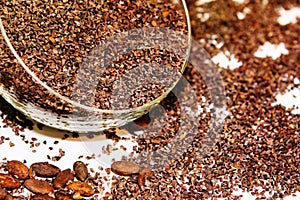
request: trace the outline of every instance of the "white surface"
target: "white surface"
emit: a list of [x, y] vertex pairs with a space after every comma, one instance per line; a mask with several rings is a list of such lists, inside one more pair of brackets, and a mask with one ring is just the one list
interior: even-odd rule
[[[285, 107], [287, 109], [292, 109], [292, 114], [300, 114], [300, 88], [292, 88], [292, 86], [289, 86], [285, 92], [283, 94], [279, 93], [276, 96], [276, 102], [274, 102], [273, 101], [272, 106], [278, 105], [281, 105]], [[297, 78], [296, 81], [298, 82]]]
[[201, 6], [201, 5], [215, 1], [217, 0], [196, 0], [195, 5], [197, 6]]
[[[206, 21], [210, 18], [210, 14], [209, 13], [197, 13], [197, 18], [198, 18], [202, 21], [200, 22], [205, 22]], [[198, 9], [198, 12], [199, 12], [200, 9]]]
[[235, 2], [239, 4], [249, 3], [248, 2], [250, 1], [248, 0], [232, 0]]
[[250, 9], [247, 7], [245, 7], [242, 12], [237, 12], [237, 16], [239, 20], [241, 20], [245, 19], [247, 14], [251, 13], [251, 9]]
[[259, 47], [257, 51], [255, 52], [254, 56], [257, 57], [261, 58], [272, 57], [274, 60], [278, 58], [282, 55], [287, 55], [289, 52], [286, 48], [284, 43], [281, 42], [280, 44], [276, 45], [269, 42], [265, 42], [264, 45], [260, 46]]
[[288, 10], [283, 9], [285, 8], [280, 8], [278, 11], [280, 15], [280, 17], [278, 19], [278, 23], [282, 25], [286, 25], [291, 23], [295, 23], [297, 22], [297, 18], [300, 18], [300, 7], [294, 7]]
[[207, 40], [203, 39], [203, 38], [199, 40], [200, 43], [209, 45], [213, 45], [218, 49], [222, 48], [224, 45], [224, 41], [222, 37], [218, 35], [214, 34], [210, 36], [212, 37], [211, 38]]
[[243, 63], [238, 60], [235, 56], [231, 54], [227, 51], [224, 52], [226, 53], [220, 52], [212, 58], [212, 61], [219, 66], [223, 68], [228, 68], [232, 70], [241, 67]]
[[295, 85], [296, 84], [300, 84], [300, 81], [297, 77], [293, 79], [295, 80], [293, 81]]

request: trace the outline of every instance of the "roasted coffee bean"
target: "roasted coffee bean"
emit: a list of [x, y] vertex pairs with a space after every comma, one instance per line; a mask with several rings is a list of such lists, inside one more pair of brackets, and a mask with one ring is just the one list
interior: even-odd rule
[[125, 176], [129, 176], [138, 173], [140, 169], [139, 165], [136, 164], [132, 162], [126, 161], [116, 161], [118, 162], [114, 162], [111, 166], [111, 170], [115, 173], [119, 175]]
[[38, 162], [40, 163], [35, 163], [31, 165], [30, 170], [30, 176], [31, 178], [35, 177], [35, 175], [40, 177], [49, 178], [55, 177], [60, 171], [61, 170], [57, 167], [53, 165], [48, 163], [49, 162]]
[[25, 179], [29, 178], [29, 170], [27, 166], [23, 163], [19, 161], [13, 160], [14, 161], [9, 161], [6, 166], [7, 171], [11, 174], [15, 176], [16, 178], [21, 179]]
[[26, 198], [22, 197], [15, 196], [9, 195], [7, 195], [5, 199], [6, 200], [26, 200]]
[[70, 169], [65, 169], [67, 170], [64, 170], [58, 173], [56, 177], [53, 182], [53, 185], [55, 189], [59, 189], [64, 188], [67, 184], [69, 182], [74, 180], [74, 175], [71, 171]]
[[153, 176], [153, 172], [147, 169], [144, 169], [140, 171], [138, 177], [138, 183], [141, 188], [144, 188], [146, 179], [148, 179], [149, 177], [149, 179]]
[[88, 175], [88, 171], [87, 167], [84, 163], [80, 161], [76, 161], [73, 166], [73, 169], [75, 173], [76, 178], [81, 181], [85, 181], [87, 179]]
[[28, 179], [24, 182], [24, 186], [30, 191], [37, 194], [48, 194], [53, 192], [53, 188], [48, 182], [41, 180], [32, 179]]
[[31, 200], [56, 200], [54, 198], [49, 196], [50, 195], [42, 194], [38, 194], [34, 195], [34, 196], [29, 199]]
[[74, 181], [76, 182], [73, 182], [67, 186], [67, 189], [72, 190], [74, 193], [73, 198], [80, 198], [80, 196], [84, 196], [88, 197], [93, 195], [95, 193], [93, 189], [88, 183], [84, 182]]
[[18, 188], [21, 184], [21, 182], [17, 179], [7, 174], [0, 173], [0, 186], [7, 189], [14, 189]]
[[5, 188], [0, 187], [0, 200], [6, 199], [4, 198], [7, 196], [7, 192]]
[[56, 200], [73, 200], [73, 199], [70, 195], [63, 193], [65, 192], [58, 191], [60, 192], [56, 192], [55, 195]]

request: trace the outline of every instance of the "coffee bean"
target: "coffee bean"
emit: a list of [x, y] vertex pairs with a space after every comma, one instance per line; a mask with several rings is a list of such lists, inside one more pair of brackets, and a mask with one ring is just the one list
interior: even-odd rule
[[24, 182], [24, 186], [30, 191], [34, 193], [41, 194], [48, 194], [53, 192], [53, 188], [48, 182], [41, 180], [32, 179], [28, 179]]
[[76, 178], [81, 181], [85, 181], [87, 179], [88, 175], [88, 171], [87, 167], [84, 163], [80, 161], [76, 161], [73, 166], [73, 169], [75, 173]]
[[55, 193], [55, 198], [58, 200], [73, 200], [73, 199], [70, 195], [66, 194], [63, 192], [60, 191]]
[[153, 172], [147, 169], [144, 169], [140, 171], [138, 177], [138, 183], [141, 188], [144, 188], [146, 179], [151, 178], [153, 176]]
[[53, 182], [53, 185], [55, 189], [59, 189], [64, 188], [67, 184], [69, 182], [74, 180], [74, 176], [70, 169], [65, 169], [67, 170], [64, 170], [58, 173], [56, 177]]
[[14, 161], [9, 161], [6, 166], [7, 171], [11, 174], [18, 178], [19, 179], [25, 179], [29, 178], [29, 170], [27, 166], [23, 163], [19, 161], [13, 160]]
[[30, 170], [30, 177], [35, 177], [35, 175], [41, 177], [48, 178], [55, 177], [60, 171], [61, 170], [57, 167], [53, 165], [48, 163], [49, 162], [38, 162], [40, 163], [35, 163], [31, 165]]
[[21, 182], [17, 179], [11, 176], [6, 174], [0, 173], [0, 186], [7, 189], [14, 189], [18, 188], [21, 184]]
[[6, 200], [26, 200], [26, 198], [22, 197], [15, 196], [9, 195], [7, 195], [5, 199]]
[[49, 196], [50, 195], [42, 194], [37, 194], [33, 196], [33, 198], [32, 196], [30, 200], [56, 200], [54, 198]]
[[[24, 187], [36, 195], [31, 197], [31, 199], [55, 199], [50, 195], [54, 192], [56, 199], [82, 199], [82, 196], [87, 197], [93, 196], [97, 190], [97, 189], [94, 190], [92, 186], [99, 187], [100, 181], [98, 180], [99, 176], [98, 172], [95, 177], [93, 177], [85, 182], [78, 181], [72, 182], [74, 179], [74, 172], [71, 171], [71, 169], [66, 169], [62, 171], [57, 167], [46, 162], [40, 163], [33, 163], [29, 171], [32, 177], [36, 174], [40, 176], [53, 176], [56, 172], [58, 168], [60, 172], [54, 177], [47, 177], [50, 179], [44, 180], [40, 180], [32, 178], [26, 179], [22, 186], [21, 181], [7, 174], [0, 173], [0, 200], [3, 196], [4, 199], [23, 199], [23, 195], [19, 197], [8, 195], [6, 189], [12, 190], [13, 189], [19, 189], [23, 191]], [[16, 161], [10, 161], [3, 165], [11, 171], [15, 170], [14, 165], [18, 166], [22, 162]], [[82, 166], [87, 167], [78, 161], [73, 164], [78, 171], [80, 171]], [[72, 191], [72, 195], [59, 190], [62, 189], [67, 189]], [[22, 163], [21, 167], [27, 166]], [[51, 183], [51, 179], [49, 178], [53, 178]]]
[[139, 165], [136, 164], [132, 162], [126, 161], [116, 161], [118, 162], [114, 162], [111, 166], [111, 170], [115, 173], [119, 175], [125, 176], [129, 176], [138, 173], [140, 169]]
[[84, 182], [74, 181], [76, 182], [73, 182], [67, 186], [67, 189], [72, 190], [74, 193], [73, 198], [78, 199], [76, 198], [80, 198], [81, 195], [84, 196], [88, 197], [93, 195], [95, 193], [92, 187], [88, 184]]
[[4, 198], [7, 196], [7, 192], [5, 188], [0, 187], [0, 200], [6, 199]]

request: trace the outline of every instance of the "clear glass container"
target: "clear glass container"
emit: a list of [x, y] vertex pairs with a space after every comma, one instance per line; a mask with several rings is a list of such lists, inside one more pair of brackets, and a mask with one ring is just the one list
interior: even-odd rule
[[134, 0], [92, 1], [82, 0], [74, 1], [13, 1], [4, 0], [0, 8], [0, 27], [2, 35], [0, 35], [0, 95], [13, 106], [30, 118], [45, 125], [68, 131], [85, 132], [99, 131], [113, 127], [121, 126], [147, 113], [149, 109], [164, 99], [176, 84], [184, 70], [188, 59], [191, 36], [191, 30], [188, 12], [185, 1], [158, 1]]

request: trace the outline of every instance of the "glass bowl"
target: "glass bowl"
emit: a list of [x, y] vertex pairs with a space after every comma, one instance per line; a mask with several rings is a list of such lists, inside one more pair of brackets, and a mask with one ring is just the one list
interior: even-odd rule
[[165, 98], [179, 80], [184, 70], [188, 60], [191, 36], [191, 30], [188, 12], [185, 1], [149, 1], [143, 0], [133, 1], [75, 1], [34, 1], [4, 1], [0, 8], [0, 27], [2, 35], [0, 35], [0, 95], [13, 106], [30, 118], [45, 125], [59, 129], [80, 132], [93, 132], [123, 125], [140, 117]]

